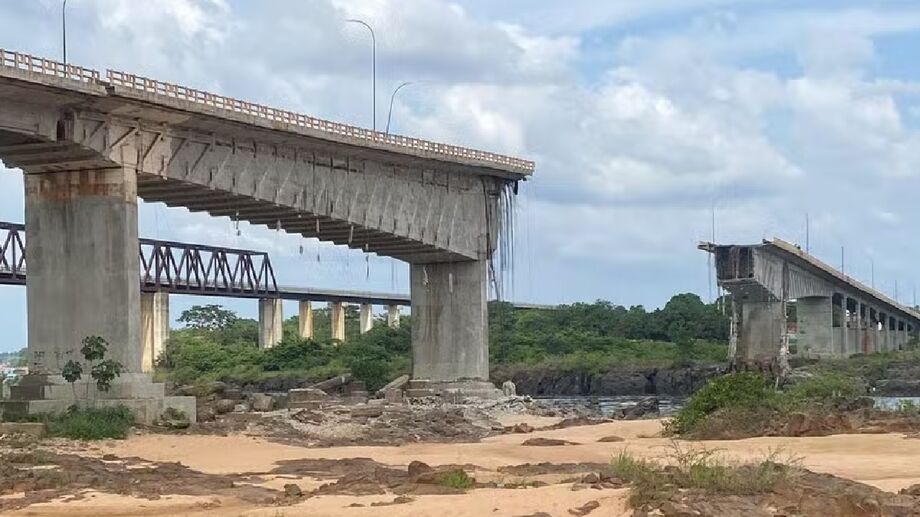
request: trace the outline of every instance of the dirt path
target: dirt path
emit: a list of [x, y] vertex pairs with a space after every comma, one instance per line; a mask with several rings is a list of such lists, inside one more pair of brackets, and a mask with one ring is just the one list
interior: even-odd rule
[[[342, 447], [312, 449], [283, 445], [240, 435], [226, 437], [151, 435], [133, 437], [125, 441], [105, 443], [86, 452], [93, 455], [113, 454], [119, 457], [136, 457], [155, 462], [179, 462], [195, 471], [218, 475], [252, 474], [259, 485], [280, 490], [286, 483], [297, 483], [305, 492], [329, 481], [329, 477], [273, 473], [285, 460], [300, 460], [368, 458], [380, 464], [404, 469], [412, 460], [434, 465], [476, 465], [472, 472], [479, 481], [515, 482], [539, 479], [514, 477], [497, 472], [499, 467], [529, 463], [607, 463], [624, 447], [637, 456], [667, 457], [672, 443], [664, 438], [644, 438], [660, 431], [659, 421], [631, 421], [522, 434], [504, 435], [469, 444], [412, 444], [399, 447]], [[155, 501], [95, 493], [67, 504], [57, 501], [33, 505], [12, 515], [174, 515], [345, 516], [384, 515], [388, 517], [438, 515], [465, 516], [519, 516], [542, 512], [554, 516], [569, 516], [568, 510], [596, 500], [601, 506], [591, 515], [629, 515], [625, 507], [626, 490], [614, 489], [573, 491], [571, 484], [555, 484], [538, 488], [518, 489], [476, 489], [462, 495], [416, 495], [410, 503], [371, 508], [372, 503], [391, 502], [394, 495], [334, 495], [313, 497], [293, 505], [261, 506], [226, 497], [165, 496]], [[682, 446], [705, 447], [732, 459], [759, 459], [778, 451], [781, 458], [799, 458], [803, 467], [816, 471], [830, 473], [893, 491], [920, 482], [920, 441], [897, 434], [876, 435], [841, 435], [812, 438], [759, 438], [735, 441], [682, 442]], [[524, 440], [536, 437], [565, 439], [579, 445], [542, 447], [522, 446]], [[621, 443], [597, 443], [600, 438], [613, 435], [626, 439]]]

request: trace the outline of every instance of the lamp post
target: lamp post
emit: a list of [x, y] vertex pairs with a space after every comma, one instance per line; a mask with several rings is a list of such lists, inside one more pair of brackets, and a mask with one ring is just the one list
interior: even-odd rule
[[67, 50], [66, 27], [66, 12], [67, 0], [63, 0], [62, 7], [62, 36], [63, 58], [63, 62], [66, 66], [67, 62]]
[[396, 94], [404, 87], [413, 84], [410, 80], [402, 83], [394, 89], [391, 95], [388, 112], [385, 133], [389, 135], [389, 131], [391, 119], [393, 105]]
[[346, 22], [357, 23], [367, 28], [370, 33], [372, 40], [372, 92], [373, 96], [372, 101], [372, 114], [373, 118], [372, 125], [373, 130], [376, 132], [376, 37], [373, 28], [365, 21], [358, 19], [347, 19]]

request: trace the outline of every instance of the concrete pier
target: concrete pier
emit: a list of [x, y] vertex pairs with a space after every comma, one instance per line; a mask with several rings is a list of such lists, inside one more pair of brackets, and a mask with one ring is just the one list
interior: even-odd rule
[[270, 348], [279, 343], [283, 337], [283, 309], [281, 298], [259, 299], [259, 344], [260, 348]]
[[400, 324], [400, 307], [397, 305], [389, 305], [387, 308], [387, 323], [388, 327], [393, 328], [399, 328]]
[[413, 363], [412, 378], [417, 379], [427, 379], [433, 382], [446, 382], [460, 380], [485, 380], [489, 379], [487, 308], [487, 269], [485, 260], [463, 262], [431, 264], [412, 264], [410, 271], [411, 278]]
[[362, 335], [372, 330], [373, 326], [373, 306], [369, 304], [360, 304], [360, 311], [359, 330]]
[[834, 342], [832, 304], [830, 297], [804, 297], [796, 300], [797, 335], [798, 354], [807, 357], [834, 357]]
[[298, 321], [298, 325], [299, 337], [302, 339], [312, 339], [314, 336], [314, 328], [312, 304], [310, 301], [303, 300], [299, 302]]
[[142, 372], [153, 373], [157, 360], [164, 349], [166, 343], [169, 338], [170, 326], [169, 294], [165, 292], [156, 292], [152, 293], [141, 293], [140, 303], [141, 311]]
[[345, 305], [341, 302], [330, 302], [329, 306], [330, 310], [331, 334], [332, 339], [344, 342], [346, 338], [345, 331]]
[[122, 363], [125, 372], [138, 373], [142, 371], [142, 353], [140, 343], [140, 299], [138, 247], [136, 178], [127, 168], [24, 174], [26, 230], [29, 249], [27, 295], [29, 366], [31, 374], [57, 374], [69, 359], [79, 360], [80, 343], [86, 336], [101, 336], [111, 345], [105, 357]]
[[776, 357], [783, 336], [782, 321], [783, 323], [782, 312], [783, 304], [777, 301], [769, 302], [748, 302], [743, 304], [741, 310], [740, 335], [737, 352], [737, 357], [743, 361], [756, 362], [767, 362]]

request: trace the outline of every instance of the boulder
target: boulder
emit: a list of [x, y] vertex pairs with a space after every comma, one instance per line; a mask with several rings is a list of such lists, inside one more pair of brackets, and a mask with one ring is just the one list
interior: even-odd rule
[[597, 441], [600, 443], [614, 443], [623, 442], [624, 440], [622, 437], [614, 435], [610, 435], [602, 437]]
[[249, 396], [253, 411], [264, 412], [272, 411], [274, 408], [274, 399], [271, 395], [256, 393]]
[[225, 414], [233, 411], [236, 404], [235, 401], [227, 399], [220, 399], [215, 402], [213, 406], [216, 414]]
[[639, 401], [636, 405], [622, 410], [622, 417], [627, 420], [633, 420], [643, 418], [651, 418], [660, 416], [659, 401], [657, 397], [649, 397]]
[[502, 389], [503, 395], [507, 397], [511, 397], [516, 396], [516, 385], [510, 380], [506, 380], [502, 385]]
[[560, 439], [540, 438], [532, 438], [524, 441], [521, 445], [528, 446], [556, 446], [575, 445], [579, 445], [576, 443]]

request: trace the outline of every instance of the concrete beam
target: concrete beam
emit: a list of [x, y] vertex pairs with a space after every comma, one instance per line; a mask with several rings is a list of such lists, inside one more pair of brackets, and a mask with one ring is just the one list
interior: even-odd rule
[[140, 296], [141, 319], [142, 367], [143, 373], [150, 373], [154, 371], [157, 360], [162, 353], [169, 338], [170, 328], [169, 294], [165, 292], [142, 292]]
[[283, 335], [283, 300], [279, 298], [259, 299], [259, 344], [260, 348], [271, 348], [282, 341]]

